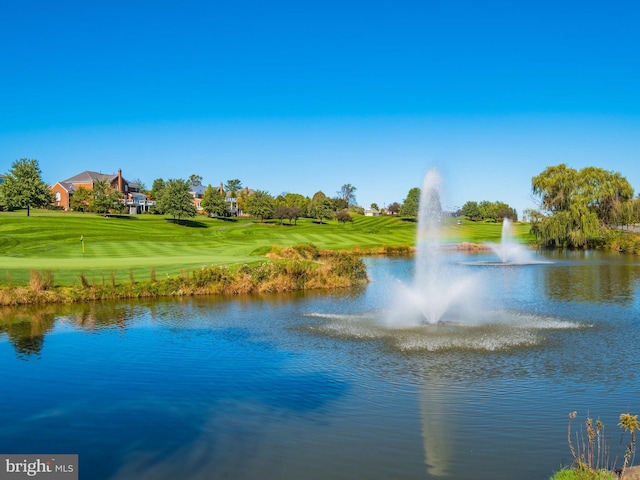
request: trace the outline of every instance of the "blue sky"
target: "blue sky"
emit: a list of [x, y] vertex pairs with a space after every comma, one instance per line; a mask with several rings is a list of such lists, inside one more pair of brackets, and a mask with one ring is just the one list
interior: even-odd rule
[[0, 25], [0, 171], [6, 171], [17, 158], [38, 158], [45, 182], [54, 183], [87, 169], [111, 173], [121, 167], [127, 179], [142, 179], [149, 187], [155, 178], [186, 178], [195, 172], [214, 185], [236, 177], [250, 188], [312, 195], [320, 189], [332, 197], [345, 182], [355, 185], [359, 205], [399, 203], [430, 168], [437, 167], [445, 178], [444, 204], [453, 208], [469, 200], [503, 200], [521, 211], [534, 206], [530, 196], [531, 178], [548, 166], [564, 162], [575, 168], [592, 165], [620, 172], [640, 191], [640, 6], [633, 2], [549, 1], [273, 1], [56, 1], [24, 0], [4, 3]]

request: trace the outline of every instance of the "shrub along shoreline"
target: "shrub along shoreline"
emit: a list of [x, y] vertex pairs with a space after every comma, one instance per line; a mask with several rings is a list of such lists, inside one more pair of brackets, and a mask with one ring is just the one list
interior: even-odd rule
[[[29, 285], [12, 286], [9, 278], [8, 285], [0, 288], [0, 306], [30, 305], [142, 298], [174, 297], [212, 295], [232, 295], [256, 293], [288, 292], [306, 290], [351, 288], [363, 285], [369, 281], [362, 257], [379, 255], [388, 256], [410, 256], [415, 254], [415, 247], [407, 245], [382, 247], [373, 249], [357, 247], [349, 251], [319, 250], [314, 244], [302, 244], [289, 247], [272, 247], [265, 261], [233, 267], [222, 265], [203, 266], [190, 272], [181, 271], [178, 275], [157, 277], [154, 268], [150, 270], [148, 279], [143, 281], [135, 280], [132, 271], [128, 282], [116, 281], [114, 272], [108, 277], [88, 279], [84, 273], [80, 273], [78, 285], [56, 285], [52, 271], [31, 270]], [[462, 250], [480, 250], [486, 248], [483, 244], [463, 243], [449, 245], [444, 248]]]
[[29, 286], [7, 286], [0, 289], [0, 306], [59, 303], [71, 303], [87, 301], [206, 295], [233, 295], [253, 293], [282, 292], [317, 289], [332, 289], [349, 288], [368, 283], [366, 267], [360, 255], [350, 252], [321, 252], [312, 244], [284, 248], [276, 247], [268, 254], [269, 260], [250, 265], [244, 264], [236, 268], [212, 265], [193, 270], [189, 273], [182, 272], [178, 275], [156, 278], [155, 271], [151, 269], [148, 281], [137, 281], [131, 276], [129, 282], [116, 282], [114, 274], [100, 282], [89, 281], [84, 274], [80, 274], [80, 284], [71, 286], [55, 286], [52, 272], [32, 270]]

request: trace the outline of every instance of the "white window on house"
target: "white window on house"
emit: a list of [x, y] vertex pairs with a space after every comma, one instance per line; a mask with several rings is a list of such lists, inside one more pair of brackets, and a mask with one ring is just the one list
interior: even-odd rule
[[55, 200], [59, 202], [61, 199], [61, 197], [60, 192], [56, 192], [55, 195]]

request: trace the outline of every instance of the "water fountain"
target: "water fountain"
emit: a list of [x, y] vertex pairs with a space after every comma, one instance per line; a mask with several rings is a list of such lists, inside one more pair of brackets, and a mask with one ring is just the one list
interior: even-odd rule
[[[469, 258], [468, 253], [451, 251], [442, 237], [447, 218], [442, 216], [440, 197], [442, 180], [434, 169], [426, 174], [422, 185], [416, 237], [416, 254], [413, 263], [407, 260], [389, 261], [386, 268], [399, 270], [384, 271], [374, 278], [368, 290], [376, 290], [376, 294], [366, 295], [361, 308], [349, 311], [338, 310], [308, 314], [317, 319], [309, 327], [310, 331], [337, 338], [384, 345], [383, 351], [401, 352], [400, 358], [410, 358], [414, 366], [422, 364], [424, 371], [419, 390], [420, 421], [427, 478], [449, 477], [458, 460], [454, 444], [447, 440], [460, 435], [454, 409], [449, 408], [459, 400], [451, 394], [449, 376], [457, 377], [456, 367], [449, 369], [451, 360], [457, 358], [467, 358], [467, 352], [473, 352], [474, 359], [486, 359], [486, 364], [478, 367], [492, 369], [494, 361], [502, 359], [499, 352], [521, 350], [538, 346], [545, 341], [550, 332], [582, 328], [578, 322], [540, 313], [511, 298], [526, 290], [521, 279], [529, 273], [525, 268], [476, 267], [464, 260]], [[501, 261], [490, 262], [495, 265], [522, 265], [533, 262], [525, 248], [514, 241], [508, 221], [503, 226], [503, 238], [496, 251]], [[438, 374], [433, 365], [446, 365]]]
[[[362, 315], [334, 314], [313, 314], [329, 321], [321, 327], [327, 333], [364, 338], [386, 338], [402, 350], [431, 350], [454, 349], [491, 350], [538, 343], [540, 330], [574, 328], [574, 323], [505, 308], [506, 277], [494, 269], [468, 268], [472, 265], [521, 265], [546, 262], [535, 261], [525, 247], [515, 243], [508, 220], [503, 226], [503, 240], [496, 248], [501, 261], [465, 262], [449, 251], [442, 237], [444, 221], [440, 199], [442, 179], [436, 170], [429, 170], [422, 183], [417, 230], [414, 269], [412, 279], [402, 281], [392, 277], [394, 288], [387, 289], [391, 297], [382, 311]], [[389, 284], [386, 278], [384, 284]]]
[[501, 240], [500, 244], [488, 244], [489, 248], [499, 257], [500, 262], [482, 262], [485, 264], [508, 265], [525, 265], [543, 263], [549, 263], [535, 260], [531, 252], [525, 246], [514, 240], [512, 229], [512, 223], [510, 219], [504, 218], [502, 227]]
[[445, 321], [456, 321], [462, 318], [469, 318], [473, 311], [477, 311], [477, 303], [480, 286], [473, 275], [459, 275], [455, 267], [443, 259], [442, 227], [442, 209], [440, 199], [441, 178], [436, 170], [430, 170], [425, 176], [422, 184], [417, 229], [415, 270], [413, 284], [402, 287], [399, 294], [403, 307], [396, 307], [393, 311], [400, 314], [405, 324], [415, 321], [421, 323], [434, 324]]

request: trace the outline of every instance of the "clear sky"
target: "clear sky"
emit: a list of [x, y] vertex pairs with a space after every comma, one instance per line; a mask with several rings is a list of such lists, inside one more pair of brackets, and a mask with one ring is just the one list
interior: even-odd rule
[[640, 5], [637, 1], [455, 0], [389, 1], [119, 0], [75, 1], [16, 0], [4, 2], [0, 19], [0, 172], [6, 172], [17, 158], [38, 158], [45, 182], [52, 184], [88, 169], [113, 174], [121, 167], [127, 180], [141, 179], [149, 188], [155, 178], [185, 178], [194, 173], [213, 185], [238, 177], [249, 188], [312, 195], [319, 190], [333, 197], [344, 183], [354, 184], [359, 205], [401, 203], [409, 189], [419, 185], [428, 168], [437, 167], [444, 178], [444, 205], [453, 208], [471, 200], [502, 200], [520, 211], [535, 206], [530, 196], [531, 178], [548, 166], [565, 163], [575, 168], [592, 165], [619, 172], [640, 192]]

